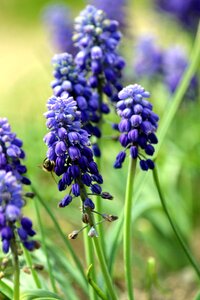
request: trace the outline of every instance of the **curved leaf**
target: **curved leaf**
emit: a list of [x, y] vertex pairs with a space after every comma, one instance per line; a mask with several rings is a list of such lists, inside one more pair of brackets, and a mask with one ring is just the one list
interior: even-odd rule
[[13, 299], [13, 291], [11, 287], [2, 280], [0, 280], [0, 293], [4, 295], [10, 299]]
[[52, 292], [44, 290], [31, 290], [29, 291], [23, 291], [20, 296], [20, 300], [37, 300], [41, 299], [46, 300], [63, 300], [60, 296]]
[[198, 292], [198, 293], [194, 298], [193, 300], [200, 300], [200, 292]]

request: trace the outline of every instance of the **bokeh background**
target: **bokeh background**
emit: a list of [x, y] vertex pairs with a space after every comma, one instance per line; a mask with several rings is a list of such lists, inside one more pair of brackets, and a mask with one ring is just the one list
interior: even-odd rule
[[[44, 19], [44, 13], [46, 5], [58, 3], [41, 0], [0, 0], [0, 7], [0, 117], [7, 117], [13, 130], [24, 142], [24, 147], [27, 157], [26, 161], [29, 173], [29, 177], [57, 218], [66, 236], [71, 231], [81, 226], [79, 203], [75, 203], [64, 209], [60, 209], [56, 206], [62, 196], [59, 192], [52, 176], [42, 170], [42, 163], [45, 158], [46, 148], [43, 142], [43, 137], [46, 132], [45, 121], [43, 114], [46, 110], [46, 102], [52, 93], [49, 83], [53, 80], [52, 73], [51, 58], [58, 50], [52, 43], [51, 36], [48, 26]], [[147, 177], [141, 191], [137, 196], [136, 209], [134, 217], [134, 235], [133, 244], [136, 292], [138, 299], [149, 299], [149, 285], [154, 296], [152, 299], [192, 299], [197, 290], [197, 284], [195, 275], [175, 238], [161, 207], [150, 173]], [[180, 107], [159, 154], [157, 162], [161, 183], [172, 215], [179, 227], [184, 238], [196, 257], [200, 262], [199, 223], [200, 201], [200, 143], [199, 100], [197, 95], [192, 101], [185, 100]], [[156, 42], [163, 50], [179, 44], [189, 56], [193, 45], [195, 33], [186, 29], [174, 18], [157, 10], [153, 0], [129, 1], [125, 5], [125, 25], [123, 42], [120, 51], [127, 61], [124, 81], [129, 84], [136, 82], [143, 85], [152, 95], [152, 100], [156, 112], [162, 117], [173, 100], [173, 96], [167, 89], [163, 81], [156, 78], [138, 77], [134, 69], [134, 61], [136, 57], [136, 41], [142, 35], [152, 35], [156, 37]], [[104, 179], [104, 189], [114, 195], [114, 202], [104, 203], [105, 212], [119, 215], [123, 207], [127, 169], [127, 163], [121, 170], [113, 170], [114, 159], [120, 148], [117, 143], [105, 138], [103, 145], [102, 172]], [[51, 221], [45, 211], [41, 208], [46, 233], [51, 241], [52, 245], [61, 249], [63, 255], [68, 255]], [[119, 246], [114, 272], [116, 281], [121, 292], [121, 300], [124, 293], [122, 259], [122, 250]], [[88, 2], [79, 0], [73, 1], [67, 0], [59, 3], [67, 5], [71, 19], [78, 15]], [[148, 273], [148, 261], [151, 256], [155, 259], [155, 269], [157, 280], [153, 280]], [[80, 252], [80, 257], [84, 259], [82, 236], [73, 242], [74, 251]], [[34, 211], [33, 199], [25, 209], [35, 221], [35, 227], [39, 230]], [[105, 225], [108, 249], [110, 238], [115, 227], [115, 223]], [[112, 134], [110, 126], [105, 124], [104, 129], [105, 136]], [[115, 120], [116, 116], [111, 116], [109, 120]], [[150, 286], [147, 278], [151, 278]], [[85, 299], [82, 294], [79, 299]]]

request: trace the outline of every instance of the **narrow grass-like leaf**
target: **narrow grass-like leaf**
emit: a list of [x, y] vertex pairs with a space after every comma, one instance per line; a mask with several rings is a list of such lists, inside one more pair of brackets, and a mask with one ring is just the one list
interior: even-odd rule
[[51, 263], [49, 257], [46, 245], [45, 233], [39, 209], [39, 204], [37, 200], [37, 199], [34, 201], [36, 213], [39, 226], [39, 227], [41, 234], [41, 239], [42, 245], [46, 259], [48, 269], [48, 273], [50, 278], [51, 285], [54, 292], [57, 293], [57, 289], [54, 275]]
[[20, 300], [33, 300], [37, 299], [39, 300], [43, 299], [48, 300], [46, 299], [57, 300], [62, 300], [62, 298], [58, 295], [54, 293], [44, 290], [29, 290], [31, 291], [26, 291], [22, 292], [20, 296]]
[[10, 299], [13, 299], [13, 291], [11, 287], [6, 283], [5, 284], [4, 280], [0, 280], [0, 292], [4, 295]]
[[[158, 133], [159, 143], [157, 147], [154, 155], [154, 159], [156, 158], [159, 152], [160, 148], [163, 143], [169, 128], [174, 118], [179, 106], [188, 87], [192, 77], [196, 72], [199, 66], [200, 58], [200, 25], [199, 25], [193, 49], [191, 53], [191, 57], [190, 62], [188, 66], [183, 75], [183, 77], [177, 88], [177, 89], [171, 101], [171, 105], [166, 112], [160, 125]], [[135, 198], [136, 200], [147, 177], [147, 173], [142, 172], [136, 177], [135, 184]], [[113, 245], [119, 245], [121, 242], [120, 238], [123, 236], [119, 233], [122, 231], [123, 227], [121, 222], [118, 222], [112, 231], [113, 241]], [[123, 214], [122, 212], [119, 218], [123, 220]], [[114, 255], [111, 251], [110, 255]], [[113, 259], [111, 263], [114, 263]], [[132, 208], [135, 209], [135, 206]]]
[[200, 292], [198, 292], [198, 293], [194, 298], [193, 300], [200, 300]]
[[55, 226], [55, 228], [59, 234], [69, 252], [73, 259], [75, 263], [77, 268], [82, 276], [84, 283], [85, 281], [86, 289], [88, 285], [86, 277], [84, 271], [83, 267], [79, 259], [73, 249], [69, 241], [62, 231], [59, 224], [54, 216], [54, 215], [51, 210], [39, 194], [36, 188], [32, 184], [31, 186], [33, 191], [38, 198], [38, 199], [50, 217]]

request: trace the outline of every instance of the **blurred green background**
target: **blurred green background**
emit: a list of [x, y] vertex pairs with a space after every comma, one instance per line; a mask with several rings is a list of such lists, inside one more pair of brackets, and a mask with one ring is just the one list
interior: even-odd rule
[[[30, 178], [44, 199], [57, 217], [65, 235], [81, 226], [80, 214], [78, 201], [66, 209], [58, 209], [57, 204], [62, 196], [50, 174], [44, 172], [41, 166], [46, 154], [46, 147], [43, 142], [43, 137], [46, 132], [45, 121], [43, 114], [46, 110], [46, 102], [51, 93], [50, 83], [52, 79], [51, 59], [55, 51], [50, 44], [48, 32], [42, 21], [42, 10], [47, 3], [58, 3], [41, 0], [28, 1], [24, 0], [0, 0], [0, 64], [1, 68], [0, 77], [0, 117], [7, 117], [13, 130], [24, 142], [24, 147], [27, 157], [26, 161]], [[199, 188], [200, 180], [200, 147], [199, 138], [200, 126], [199, 117], [200, 111], [198, 98], [192, 103], [188, 103], [181, 106], [171, 127], [157, 160], [161, 183], [173, 217], [180, 228], [183, 235], [198, 259], [200, 260], [199, 227], [199, 220], [200, 206], [199, 202], [200, 192]], [[195, 278], [181, 249], [175, 239], [171, 229], [161, 207], [150, 173], [147, 177], [145, 184], [137, 200], [135, 213], [138, 217], [134, 225], [134, 256], [137, 276], [136, 285], [137, 289], [141, 291], [146, 290], [144, 281], [148, 257], [152, 256], [156, 258], [158, 275], [162, 286], [160, 299], [164, 299], [169, 296], [170, 290], [175, 290], [179, 285], [183, 290], [187, 290], [185, 280], [189, 287], [188, 295], [192, 295], [196, 290]], [[135, 37], [142, 33], [148, 32], [157, 34], [160, 44], [164, 47], [175, 43], [180, 43], [190, 52], [194, 40], [173, 21], [159, 15], [153, 10], [153, 1], [143, 0], [141, 1], [129, 1], [127, 11], [128, 36], [124, 38], [122, 50], [125, 57], [129, 62], [126, 70], [130, 80], [132, 72], [131, 61], [133, 54], [133, 46]], [[121, 170], [114, 170], [112, 166], [116, 155], [120, 148], [118, 144], [105, 139], [103, 146], [103, 152], [102, 173], [104, 177], [103, 189], [114, 195], [114, 202], [105, 202], [103, 210], [109, 213], [119, 215], [123, 207], [127, 167], [127, 162]], [[162, 116], [169, 107], [169, 95], [162, 84], [145, 82], [146, 87], [151, 93], [155, 111]], [[49, 218], [41, 207], [45, 223], [45, 229], [53, 242], [63, 247]], [[60, 2], [68, 5], [74, 16], [78, 15], [80, 10], [84, 8], [86, 1], [77, 0]], [[120, 281], [123, 277], [121, 248], [115, 265], [116, 281]], [[38, 228], [32, 199], [26, 209], [36, 223], [34, 227]], [[72, 243], [76, 252], [82, 250], [82, 237]], [[116, 224], [107, 224], [107, 242], [109, 248], [109, 239]], [[104, 130], [105, 135], [110, 134], [109, 126], [105, 125]], [[183, 278], [184, 271], [189, 278]], [[167, 290], [167, 294], [163, 294], [162, 289]], [[165, 299], [178, 299], [174, 296]], [[173, 278], [177, 284], [173, 287]], [[184, 295], [182, 299], [191, 299]], [[84, 252], [80, 256], [84, 258]]]

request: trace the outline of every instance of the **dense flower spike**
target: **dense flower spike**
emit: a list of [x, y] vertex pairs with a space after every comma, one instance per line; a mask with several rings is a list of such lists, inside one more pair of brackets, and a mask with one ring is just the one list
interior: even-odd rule
[[114, 19], [118, 21], [121, 30], [125, 29], [126, 25], [126, 15], [125, 11], [127, 4], [127, 0], [119, 0], [117, 3], [117, 5], [113, 5], [113, 1], [111, 0], [91, 0], [90, 3], [99, 9], [104, 10], [107, 15], [109, 19]]
[[72, 40], [73, 24], [72, 19], [70, 15], [70, 10], [66, 5], [62, 4], [50, 4], [45, 7], [43, 13], [43, 18], [47, 28], [50, 32], [50, 38], [51, 36], [53, 46], [59, 51], [64, 52], [74, 53], [75, 51]]
[[97, 126], [95, 126], [91, 123], [97, 123], [100, 118], [99, 111], [98, 113], [99, 107], [98, 94], [93, 91], [87, 84], [84, 74], [81, 74], [75, 65], [73, 58], [70, 54], [66, 53], [60, 53], [62, 54], [57, 54], [53, 57], [52, 62], [54, 69], [54, 74], [55, 80], [51, 84], [53, 90], [54, 96], [60, 96], [65, 95], [72, 96], [77, 102], [78, 109], [81, 111], [81, 120], [89, 134], [100, 137], [100, 133]]
[[[118, 101], [117, 93], [122, 87], [120, 80], [122, 75], [121, 73], [125, 63], [122, 57], [118, 55], [117, 48], [121, 39], [121, 35], [118, 29], [118, 22], [113, 20], [109, 20], [104, 12], [92, 6], [87, 6], [75, 20], [75, 33], [72, 39], [75, 41], [75, 45], [80, 50], [76, 56], [75, 60], [81, 71], [86, 72], [90, 86], [93, 88], [98, 88], [103, 89], [103, 91], [111, 101]], [[101, 108], [103, 113], [104, 112], [108, 111], [108, 107], [104, 104]]]
[[137, 78], [141, 78], [145, 77], [152, 78], [161, 74], [162, 70], [162, 65], [163, 55], [162, 51], [156, 43], [156, 39], [152, 36], [146, 35], [148, 36], [143, 36], [139, 38], [137, 42], [135, 47], [134, 58], [134, 72]]
[[[164, 81], [166, 84], [170, 92], [173, 93], [176, 89], [178, 85], [182, 78], [184, 72], [188, 64], [188, 59], [185, 52], [184, 51], [181, 47], [177, 46], [176, 47], [170, 48], [165, 53], [163, 61], [163, 65]], [[198, 77], [194, 75], [191, 80], [184, 99], [195, 100], [198, 98], [199, 86], [199, 82]]]
[[[93, 159], [93, 152], [89, 147], [90, 143], [87, 131], [81, 128], [81, 112], [77, 110], [77, 104], [72, 97], [68, 97], [67, 95], [63, 95], [60, 97], [56, 97], [54, 96], [49, 99], [47, 105], [48, 111], [44, 114], [47, 119], [46, 126], [51, 131], [45, 135], [44, 140], [48, 147], [47, 157], [49, 160], [54, 162], [54, 172], [59, 176], [63, 175], [58, 184], [58, 188], [60, 191], [65, 190], [69, 185], [70, 187], [69, 194], [65, 196], [59, 204], [60, 208], [66, 206], [72, 201], [72, 196], [77, 197], [82, 194], [85, 186], [89, 186], [93, 194], [101, 194], [101, 187], [98, 185], [104, 182]], [[85, 197], [86, 205], [93, 209], [94, 205], [92, 201], [87, 200]]]
[[187, 28], [192, 31], [195, 31], [197, 27], [199, 21], [200, 15], [200, 1], [198, 0], [190, 0], [186, 1], [184, 0], [156, 0], [157, 6], [160, 10], [166, 12], [170, 15], [174, 17], [186, 28]]
[[120, 100], [117, 104], [117, 112], [121, 119], [120, 123], [118, 125], [119, 130], [121, 133], [119, 140], [121, 144], [125, 149], [118, 154], [114, 166], [116, 168], [121, 168], [124, 161], [126, 157], [126, 150], [129, 149], [130, 150], [130, 154], [133, 159], [140, 158], [140, 165], [141, 169], [146, 171], [154, 168], [154, 162], [150, 159], [146, 159], [144, 154], [152, 156], [154, 152], [153, 144], [156, 144], [158, 141], [155, 132], [157, 128], [157, 124], [159, 119], [158, 116], [152, 111], [153, 105], [143, 98], [149, 98], [150, 94], [142, 87], [139, 85], [135, 84], [125, 87], [118, 95]]
[[21, 160], [25, 158], [25, 154], [21, 147], [22, 147], [22, 141], [18, 138], [17, 138], [15, 133], [11, 132], [11, 129], [7, 119], [5, 118], [0, 118], [0, 170], [5, 170], [6, 172], [11, 171], [13, 172], [14, 176], [16, 176], [17, 180], [24, 184], [30, 184], [30, 180], [23, 175], [27, 172], [26, 166], [25, 166], [21, 164]]
[[[29, 238], [35, 235], [35, 231], [32, 228], [32, 222], [27, 217], [23, 217], [21, 209], [26, 204], [23, 198], [22, 185], [13, 174], [11, 171], [7, 172], [4, 170], [0, 170], [0, 228], [2, 243], [2, 249], [5, 254], [9, 252], [11, 241], [17, 233], [22, 243], [28, 250], [32, 251], [37, 247], [37, 243]], [[19, 221], [21, 224], [21, 226], [18, 225]]]

